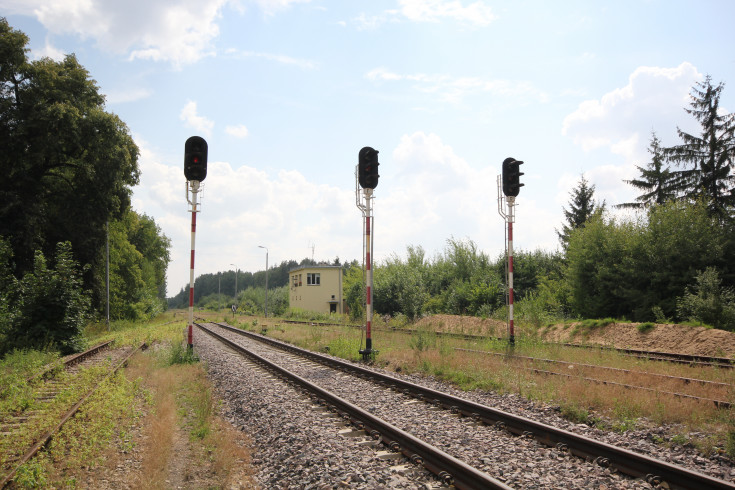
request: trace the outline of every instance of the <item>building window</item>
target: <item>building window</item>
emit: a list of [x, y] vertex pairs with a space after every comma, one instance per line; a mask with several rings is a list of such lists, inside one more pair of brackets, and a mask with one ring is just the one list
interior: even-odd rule
[[320, 273], [307, 273], [307, 285], [320, 285]]

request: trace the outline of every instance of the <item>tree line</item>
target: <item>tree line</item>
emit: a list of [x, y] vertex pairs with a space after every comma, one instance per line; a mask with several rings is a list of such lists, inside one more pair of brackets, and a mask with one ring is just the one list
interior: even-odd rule
[[5, 154], [0, 164], [3, 178], [0, 182], [0, 292], [0, 354], [19, 348], [56, 347], [67, 353], [83, 347], [82, 329], [87, 321], [104, 317], [107, 305], [106, 276], [107, 245], [109, 241], [110, 277], [110, 315], [112, 319], [138, 319], [152, 316], [165, 309], [165, 274], [169, 259], [170, 242], [152, 218], [130, 209], [131, 188], [139, 182], [138, 150], [126, 125], [115, 114], [108, 112], [98, 86], [72, 53], [59, 62], [47, 58], [29, 60], [28, 36], [12, 28], [4, 17], [0, 22], [0, 144]]
[[[651, 161], [637, 168], [641, 176], [626, 182], [642, 192], [635, 201], [614, 206], [638, 211], [633, 217], [621, 218], [609, 210], [605, 202], [594, 201], [595, 188], [583, 175], [571, 194], [568, 208], [563, 208], [565, 221], [557, 232], [560, 242], [560, 252], [515, 252], [514, 257], [514, 289], [519, 314], [537, 324], [561, 318], [615, 318], [636, 321], [692, 321], [735, 331], [735, 177], [732, 169], [735, 158], [735, 115], [723, 113], [718, 104], [724, 84], [713, 85], [709, 76], [692, 88], [690, 107], [684, 110], [699, 122], [701, 133], [691, 134], [676, 128], [681, 143], [664, 148], [654, 131], [649, 149]], [[434, 312], [504, 317], [507, 292], [504, 255], [492, 260], [470, 240], [460, 241], [451, 238], [442, 254], [428, 260], [422, 248], [409, 245], [405, 259], [395, 255], [375, 267], [374, 307], [379, 314], [404, 315], [409, 319]], [[354, 312], [360, 313], [363, 285], [356, 274], [348, 273], [345, 292]]]
[[[614, 318], [635, 321], [681, 322], [692, 321], [735, 331], [735, 180], [732, 167], [735, 156], [735, 115], [722, 112], [719, 103], [724, 84], [713, 85], [709, 76], [692, 88], [690, 107], [683, 109], [699, 123], [701, 132], [692, 135], [677, 128], [679, 144], [664, 148], [654, 131], [648, 150], [652, 160], [637, 167], [640, 177], [625, 182], [642, 192], [634, 201], [613, 206], [636, 211], [632, 217], [619, 217], [603, 202], [595, 201], [595, 187], [583, 175], [571, 194], [568, 206], [563, 208], [565, 220], [557, 231], [561, 248], [557, 251], [516, 251], [514, 255], [514, 288], [517, 315], [535, 324], [567, 318]], [[507, 263], [504, 253], [492, 259], [471, 240], [451, 237], [443, 252], [429, 258], [421, 246], [408, 246], [404, 257], [395, 254], [375, 265], [373, 295], [374, 312], [382, 315], [403, 316], [409, 321], [431, 313], [504, 317], [507, 300]], [[351, 314], [356, 320], [364, 314], [365, 291], [363, 267], [355, 260], [344, 267], [344, 296]], [[237, 303], [245, 311], [262, 311], [264, 272], [240, 274], [242, 287]], [[196, 280], [195, 301], [213, 307], [224, 299], [212, 296], [217, 281], [234, 291], [233, 270], [220, 275], [204, 275]], [[272, 297], [286, 309], [288, 270], [305, 262], [288, 261], [271, 270], [273, 292], [269, 296], [269, 312]], [[182, 290], [169, 306], [187, 306], [188, 290]]]

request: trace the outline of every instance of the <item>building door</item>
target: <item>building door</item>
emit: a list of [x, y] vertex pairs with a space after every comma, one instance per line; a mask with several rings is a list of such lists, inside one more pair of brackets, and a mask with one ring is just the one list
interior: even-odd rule
[[330, 306], [330, 314], [332, 313], [336, 313], [337, 311], [337, 304], [335, 303], [331, 303]]

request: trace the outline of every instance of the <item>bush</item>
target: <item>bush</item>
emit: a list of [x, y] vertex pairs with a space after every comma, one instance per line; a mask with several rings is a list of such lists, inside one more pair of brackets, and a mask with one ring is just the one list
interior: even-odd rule
[[731, 288], [722, 287], [720, 277], [716, 269], [709, 267], [696, 276], [696, 284], [693, 291], [688, 287], [685, 294], [677, 299], [677, 312], [682, 319], [701, 322], [720, 329], [735, 331], [735, 291]]
[[[91, 303], [89, 293], [82, 289], [82, 280], [78, 265], [72, 256], [71, 245], [68, 241], [57, 244], [54, 268], [50, 268], [44, 256], [40, 251], [36, 251], [33, 271], [26, 273], [20, 281], [12, 281], [11, 290], [4, 284], [4, 306], [9, 313], [6, 319], [4, 338], [0, 348], [2, 353], [15, 349], [29, 349], [58, 348], [62, 355], [80, 351], [85, 345], [83, 337], [83, 329], [89, 317]], [[7, 262], [0, 267], [9, 267]]]

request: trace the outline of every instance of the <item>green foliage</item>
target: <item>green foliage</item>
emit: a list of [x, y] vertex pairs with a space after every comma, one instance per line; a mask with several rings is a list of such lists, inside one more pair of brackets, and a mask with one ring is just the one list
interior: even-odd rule
[[562, 230], [556, 232], [563, 247], [568, 247], [570, 237], [573, 231], [584, 226], [592, 216], [604, 210], [605, 204], [599, 205], [593, 201], [595, 186], [590, 184], [583, 175], [582, 175], [576, 188], [571, 191], [571, 200], [569, 204], [569, 210], [563, 208], [566, 221], [562, 226]]
[[[49, 267], [45, 257], [40, 251], [36, 252], [33, 270], [25, 274], [20, 281], [13, 281], [0, 287], [4, 301], [4, 307], [8, 313], [1, 336], [0, 353], [5, 353], [13, 349], [22, 349], [51, 347], [58, 348], [63, 355], [81, 350], [85, 344], [82, 333], [83, 328], [89, 315], [90, 303], [89, 294], [82, 289], [83, 285], [77, 262], [72, 258], [71, 245], [67, 242], [57, 244], [53, 267]], [[0, 264], [0, 268], [8, 267], [7, 263]]]
[[722, 287], [720, 278], [716, 269], [709, 267], [696, 276], [696, 283], [693, 289], [686, 287], [686, 293], [677, 300], [677, 308], [679, 316], [688, 320], [701, 322], [723, 330], [735, 331], [735, 292], [732, 288]]
[[345, 266], [343, 276], [343, 295], [349, 315], [352, 320], [363, 319], [365, 312], [365, 281], [363, 271], [361, 265], [354, 261], [350, 264]]
[[28, 37], [10, 27], [5, 19], [0, 20], [0, 106], [3, 116], [0, 120], [0, 144], [6, 156], [0, 164], [4, 178], [0, 184], [3, 205], [0, 209], [0, 235], [9, 238], [16, 261], [15, 276], [20, 277], [35, 267], [35, 251], [39, 250], [46, 256], [51, 256], [57, 243], [68, 240], [79, 263], [92, 265], [83, 278], [85, 289], [94, 288], [94, 297], [98, 303], [103, 296], [100, 287], [105, 283], [94, 277], [105, 242], [105, 223], [108, 218], [120, 216], [129, 206], [132, 186], [138, 184], [139, 172], [137, 161], [139, 152], [125, 124], [115, 115], [104, 110], [104, 99], [95, 82], [72, 54], [58, 62], [46, 57], [32, 61], [27, 56]]
[[420, 329], [411, 334], [409, 341], [410, 348], [419, 356], [428, 349], [436, 346], [436, 333], [432, 331], [424, 329]]
[[720, 111], [719, 103], [724, 83], [713, 86], [711, 78], [708, 74], [704, 81], [696, 84], [690, 95], [691, 103], [685, 111], [696, 119], [701, 126], [701, 133], [697, 135], [690, 134], [677, 128], [678, 135], [683, 140], [681, 144], [665, 149], [665, 154], [669, 160], [685, 168], [675, 173], [678, 191], [691, 200], [701, 200], [707, 204], [709, 214], [722, 222], [732, 217], [735, 204], [732, 169], [735, 164], [735, 114]]
[[646, 323], [642, 323], [637, 326], [637, 330], [641, 333], [646, 333], [653, 329], [655, 326], [655, 324], [651, 322], [644, 322]]
[[327, 346], [327, 350], [331, 355], [349, 360], [358, 361], [362, 358], [358, 351], [362, 348], [361, 343], [359, 338], [350, 338], [340, 337], [330, 341]]
[[183, 342], [172, 342], [166, 361], [167, 365], [188, 364], [199, 362], [199, 359], [193, 349], [189, 349]]
[[[100, 314], [105, 310], [105, 266], [106, 224], [110, 221], [111, 261], [111, 313], [114, 318], [149, 318], [162, 311], [169, 242], [151, 218], [129, 211], [132, 188], [139, 180], [138, 149], [124, 123], [115, 115], [105, 111], [104, 100], [96, 83], [72, 54], [59, 61], [46, 58], [28, 60], [27, 36], [11, 28], [6, 19], [0, 20], [0, 111], [0, 143], [6, 156], [0, 164], [4, 177], [0, 183], [3, 204], [0, 208], [0, 236], [7, 240], [0, 251], [3, 285], [0, 300], [0, 340], [20, 322], [30, 326], [13, 345], [40, 345], [44, 342], [60, 346], [66, 353], [77, 348], [70, 332], [88, 311], [87, 302]], [[58, 243], [69, 243], [68, 253], [82, 265], [81, 272], [63, 287], [53, 306], [42, 304], [55, 286], [47, 283], [39, 257], [53, 257]], [[65, 319], [56, 329], [50, 324], [60, 308], [65, 310]], [[33, 319], [13, 319], [22, 312], [27, 313], [36, 305]], [[82, 300], [74, 289], [88, 291]], [[40, 318], [48, 312], [52, 319], [45, 323]], [[10, 311], [10, 303], [16, 304], [16, 311]]]
[[[110, 222], [109, 226], [110, 252], [110, 315], [112, 319], [146, 320], [155, 317], [165, 309], [165, 273], [169, 260], [170, 241], [162, 232], [152, 219], [144, 215], [139, 215], [132, 210], [125, 213], [121, 219]], [[104, 277], [104, 266], [98, 273]]]
[[616, 207], [642, 209], [650, 206], [663, 204], [676, 198], [676, 184], [674, 176], [668, 167], [664, 169], [664, 150], [661, 146], [660, 141], [654, 132], [651, 137], [651, 142], [648, 151], [652, 156], [652, 160], [648, 163], [646, 168], [636, 166], [641, 175], [639, 179], [625, 180], [625, 182], [644, 192], [644, 193], [636, 198], [636, 202], [617, 205]]
[[605, 316], [620, 317], [628, 316], [637, 321], [650, 321], [654, 319], [654, 307], [660, 308], [660, 316], [673, 317], [676, 313], [676, 298], [683, 294], [687, 285], [693, 283], [695, 271], [725, 263], [725, 252], [730, 230], [710, 217], [705, 203], [687, 203], [678, 201], [652, 207], [639, 219], [619, 222], [600, 213], [572, 233], [567, 251], [567, 264], [566, 279], [571, 292], [573, 313], [582, 317], [597, 318]]

